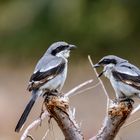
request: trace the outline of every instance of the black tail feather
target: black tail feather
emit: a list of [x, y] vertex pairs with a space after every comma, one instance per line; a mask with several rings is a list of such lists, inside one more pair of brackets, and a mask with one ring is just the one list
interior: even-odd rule
[[22, 127], [24, 124], [33, 106], [35, 102], [35, 99], [32, 98], [27, 105], [25, 109], [20, 118], [20, 119], [17, 124], [15, 130], [15, 132], [19, 132]]

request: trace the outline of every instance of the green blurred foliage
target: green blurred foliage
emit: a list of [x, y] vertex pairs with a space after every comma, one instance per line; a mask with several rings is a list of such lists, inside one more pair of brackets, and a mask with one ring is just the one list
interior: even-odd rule
[[132, 59], [133, 61], [137, 61], [139, 56], [140, 48], [140, 13], [140, 0], [105, 0], [107, 1], [101, 0], [48, 0], [0, 0], [0, 57], [9, 61], [20, 62], [24, 62], [28, 60], [32, 60], [38, 58], [46, 49], [50, 44], [56, 41], [63, 40], [74, 44], [78, 46], [78, 50], [77, 51], [73, 58], [85, 57], [89, 54], [97, 57], [94, 59], [97, 59], [104, 55], [111, 54], [115, 54], [124, 57]]

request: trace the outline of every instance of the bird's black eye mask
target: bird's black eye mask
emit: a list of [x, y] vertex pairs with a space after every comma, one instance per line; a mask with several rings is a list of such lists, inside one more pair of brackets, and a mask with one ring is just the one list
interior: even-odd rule
[[[115, 59], [105, 59], [101, 60], [98, 64], [99, 66], [104, 65], [111, 64], [115, 64], [116, 66], [117, 63]], [[101, 77], [104, 73], [106, 71], [102, 71], [98, 76], [99, 77]]]
[[69, 49], [69, 45], [63, 45], [56, 48], [57, 49], [52, 50], [51, 54], [54, 55], [55, 55], [60, 52], [67, 49], [68, 47]]
[[[101, 60], [96, 64], [92, 67], [97, 68], [98, 68], [98, 67], [110, 64], [112, 64], [116, 65], [117, 63], [118, 62], [114, 59], [103, 59]], [[100, 77], [103, 75], [105, 71], [104, 70], [97, 76]]]
[[101, 65], [114, 64], [116, 65], [117, 63], [118, 62], [114, 59], [104, 59], [98, 62], [100, 63], [97, 64]]

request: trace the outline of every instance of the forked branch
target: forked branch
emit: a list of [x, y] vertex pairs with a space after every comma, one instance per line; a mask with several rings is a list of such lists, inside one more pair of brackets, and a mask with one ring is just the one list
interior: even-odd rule
[[109, 108], [109, 110], [107, 116], [105, 116], [104, 122], [102, 127], [96, 136], [90, 139], [91, 140], [114, 140], [114, 139], [122, 126], [125, 122], [131, 113], [131, 112], [133, 108], [131, 102], [127, 101], [123, 102], [118, 103], [120, 104], [114, 104], [114, 106]]
[[69, 106], [69, 103], [68, 98], [67, 98], [63, 96], [64, 97], [54, 96], [50, 96], [45, 99], [45, 104], [47, 109], [49, 113], [55, 120], [59, 126], [63, 133], [65, 137], [65, 140], [82, 140], [84, 139], [83, 134], [82, 134], [78, 125], [75, 120], [75, 116], [72, 114], [76, 114], [72, 112]]
[[[102, 128], [99, 131], [96, 136], [93, 137], [89, 140], [113, 140], [119, 131], [122, 126], [130, 115], [132, 111], [133, 107], [131, 101], [114, 102], [110, 99], [106, 90], [101, 79], [99, 77], [99, 82], [93, 86], [87, 88], [80, 91], [77, 91], [86, 85], [92, 83], [93, 80], [89, 80], [77, 86], [73, 89], [68, 92], [68, 93], [58, 96], [55, 96], [59, 94], [53, 93], [51, 95], [47, 95], [45, 98], [44, 103], [46, 108], [48, 112], [47, 116], [53, 117], [62, 131], [65, 137], [65, 140], [84, 140], [84, 138], [79, 126], [78, 125], [75, 120], [75, 111], [76, 110], [72, 111], [69, 105], [69, 97], [70, 97], [76, 94], [82, 93], [82, 92], [96, 87], [100, 84], [102, 87], [107, 98], [107, 105], [106, 114]], [[25, 131], [25, 132], [22, 137], [23, 139], [27, 138], [29, 130], [36, 124], [38, 124], [35, 120]], [[92, 67], [93, 67], [93, 63], [89, 55], [88, 58]], [[95, 74], [96, 72], [96, 76], [98, 76], [98, 74], [96, 70], [94, 69]], [[47, 131], [44, 137], [48, 134], [48, 131]]]

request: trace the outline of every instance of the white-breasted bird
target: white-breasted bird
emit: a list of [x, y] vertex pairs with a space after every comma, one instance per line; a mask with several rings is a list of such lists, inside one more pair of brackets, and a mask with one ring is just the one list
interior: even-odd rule
[[77, 47], [74, 45], [73, 45], [60, 41], [62, 42], [57, 42], [52, 44], [47, 50], [40, 60], [39, 60], [31, 77], [29, 83], [28, 88], [27, 88], [32, 94], [31, 98], [19, 120], [16, 126], [15, 131], [18, 132], [20, 131], [28, 116], [38, 96], [42, 95], [47, 92], [48, 94], [54, 91], [59, 93], [61, 90], [63, 86], [67, 76], [67, 68], [68, 58], [70, 54], [70, 50]]
[[98, 63], [93, 66], [96, 68], [100, 66], [103, 66], [104, 68], [101, 74], [99, 74], [99, 78], [103, 73], [104, 75], [104, 76], [108, 78], [110, 81], [115, 91], [117, 99], [126, 98], [130, 98], [136, 96], [140, 98], [140, 69], [130, 63], [126, 60], [116, 56], [112, 55], [108, 55], [108, 56], [103, 57]]

